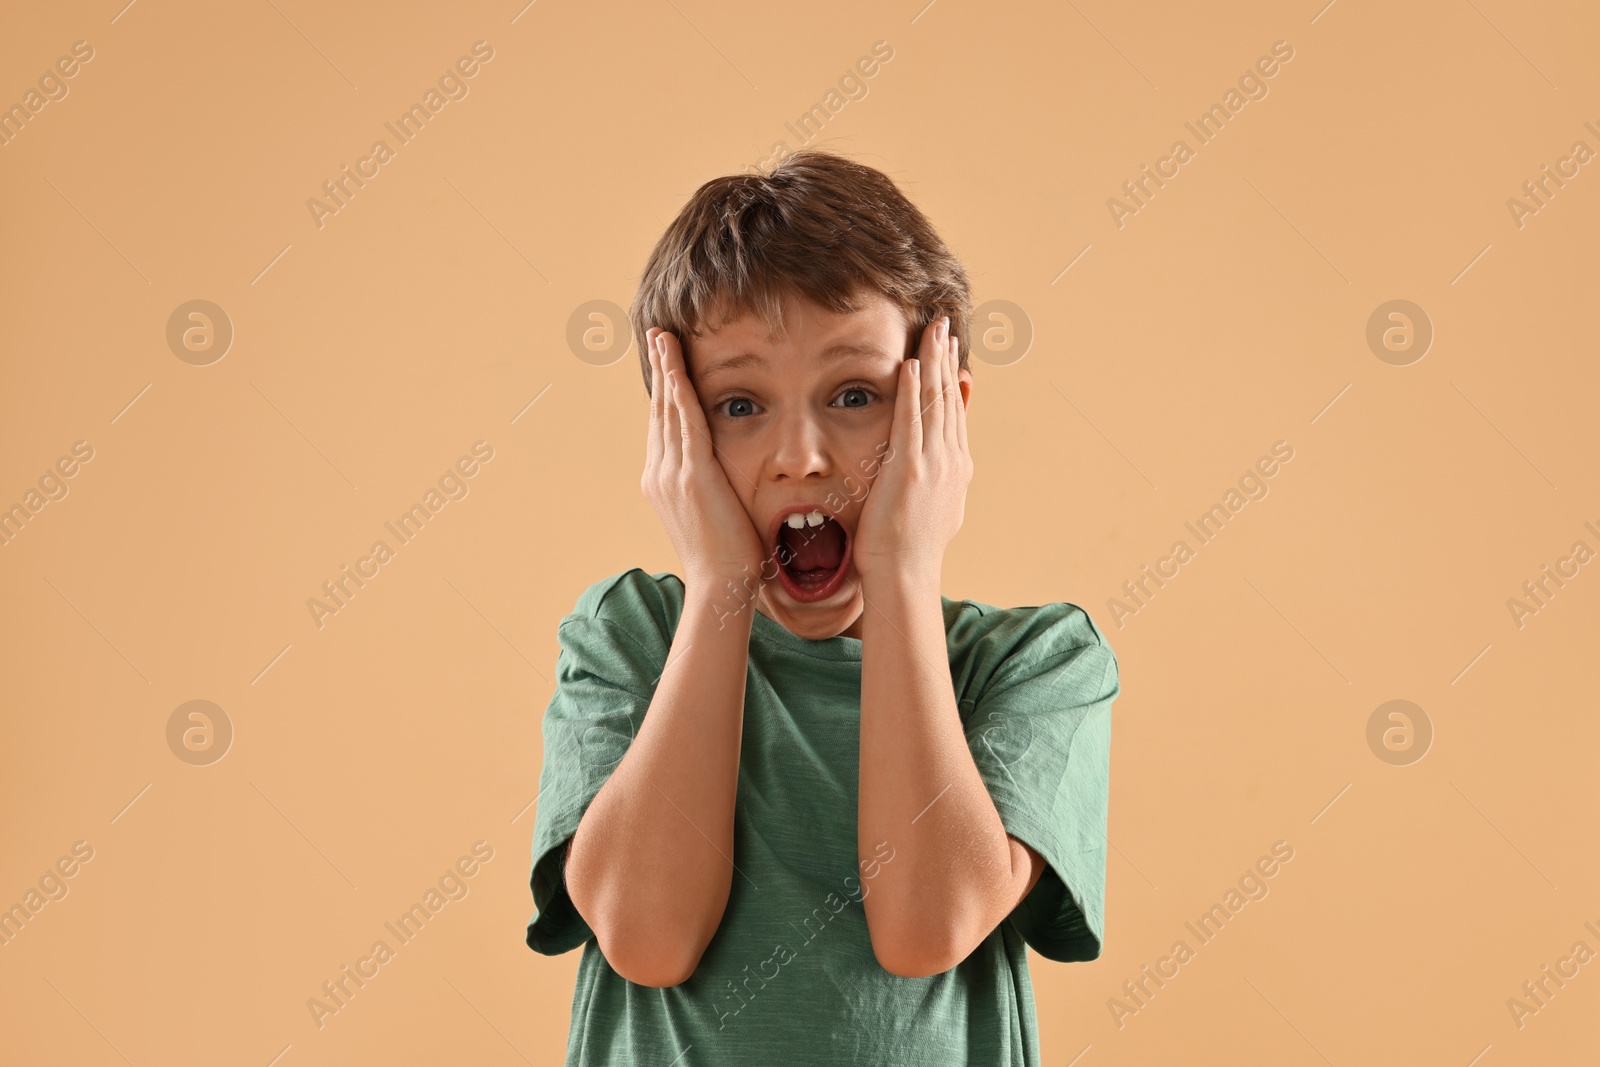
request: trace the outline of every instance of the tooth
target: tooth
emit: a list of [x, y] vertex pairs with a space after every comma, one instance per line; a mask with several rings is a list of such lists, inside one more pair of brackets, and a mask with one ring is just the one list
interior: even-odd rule
[[807, 514], [805, 520], [807, 525], [813, 527], [821, 525], [825, 518], [822, 510], [814, 510]]
[[792, 513], [786, 517], [785, 522], [790, 528], [799, 529], [803, 527], [806, 523], [805, 517], [800, 513]]

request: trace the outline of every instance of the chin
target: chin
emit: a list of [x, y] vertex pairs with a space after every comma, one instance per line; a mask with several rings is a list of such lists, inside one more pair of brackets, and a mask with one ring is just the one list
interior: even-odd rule
[[825, 601], [810, 603], [799, 602], [788, 596], [780, 583], [775, 582], [763, 589], [761, 595], [766, 614], [796, 635], [809, 640], [823, 640], [843, 635], [845, 631], [855, 626], [862, 615], [864, 606], [859, 595], [859, 580], [852, 566], [836, 593]]

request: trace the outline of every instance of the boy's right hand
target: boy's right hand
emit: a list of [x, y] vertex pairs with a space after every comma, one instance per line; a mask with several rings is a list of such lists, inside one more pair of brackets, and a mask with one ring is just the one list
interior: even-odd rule
[[720, 590], [726, 582], [760, 581], [767, 556], [762, 540], [716, 456], [704, 412], [686, 372], [686, 364], [677, 338], [658, 326], [646, 331], [652, 382], [646, 465], [641, 481], [642, 492], [658, 514], [679, 557], [686, 585]]

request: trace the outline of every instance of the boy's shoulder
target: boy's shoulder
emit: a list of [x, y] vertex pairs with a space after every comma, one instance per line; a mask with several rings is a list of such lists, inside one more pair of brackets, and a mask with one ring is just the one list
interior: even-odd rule
[[1007, 674], [1080, 650], [1096, 649], [1109, 659], [1112, 671], [1116, 669], [1116, 655], [1105, 635], [1084, 608], [1072, 602], [1061, 601], [1004, 608], [969, 599], [942, 597], [948, 641], [953, 665], [959, 665], [980, 676], [990, 675], [1003, 666]]
[[591, 583], [579, 596], [572, 611], [561, 620], [561, 627], [577, 621], [603, 621], [618, 625], [638, 638], [653, 630], [657, 636], [674, 633], [684, 604], [684, 586], [682, 580], [669, 572], [650, 573], [637, 566]]

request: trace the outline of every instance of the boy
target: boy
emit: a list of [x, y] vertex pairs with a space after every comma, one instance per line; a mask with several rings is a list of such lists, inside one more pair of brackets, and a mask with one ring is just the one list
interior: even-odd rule
[[940, 594], [942, 554], [960, 526], [972, 465], [966, 431], [968, 281], [923, 215], [879, 171], [816, 150], [792, 154], [770, 174], [721, 178], [702, 185], [652, 251], [630, 313], [651, 406], [643, 489], [678, 551], [683, 576], [632, 569], [589, 586], [561, 623], [557, 689], [543, 720], [544, 758], [533, 841], [531, 949], [553, 955], [581, 945], [566, 1064], [1039, 1064], [1039, 1048], [1025, 943], [1052, 961], [1095, 960], [1102, 948], [1111, 701], [1119, 694], [1117, 659], [1088, 614], [1070, 603], [1004, 609]]

